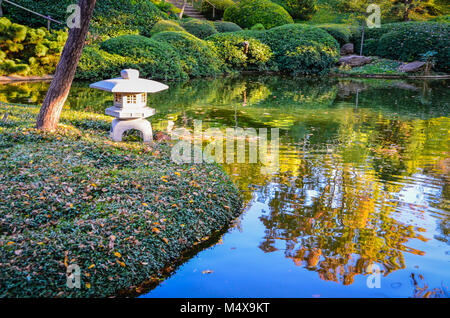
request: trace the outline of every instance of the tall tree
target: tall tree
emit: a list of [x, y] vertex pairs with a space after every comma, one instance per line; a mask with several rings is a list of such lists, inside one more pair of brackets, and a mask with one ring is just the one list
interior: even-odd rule
[[36, 127], [41, 130], [52, 131], [56, 129], [64, 103], [65, 103], [73, 81], [78, 63], [81, 56], [89, 26], [97, 0], [79, 0], [78, 5], [80, 9], [80, 23], [79, 27], [74, 27], [70, 29], [68, 39], [65, 45], [55, 72], [54, 78], [47, 93], [37, 119]]

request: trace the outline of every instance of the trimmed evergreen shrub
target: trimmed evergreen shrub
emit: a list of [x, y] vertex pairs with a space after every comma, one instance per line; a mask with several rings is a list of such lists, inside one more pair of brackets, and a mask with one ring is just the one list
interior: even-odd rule
[[221, 33], [226, 32], [232, 32], [241, 31], [242, 29], [241, 27], [236, 24], [232, 22], [220, 21], [214, 21], [214, 25], [217, 31]]
[[320, 28], [326, 31], [332, 36], [342, 45], [350, 42], [350, 41], [352, 34], [350, 27], [348, 25], [340, 24], [323, 24], [319, 25], [313, 25]]
[[221, 73], [222, 64], [215, 51], [214, 47], [206, 42], [186, 32], [172, 32], [161, 32], [152, 36], [152, 39], [160, 43], [163, 42], [172, 46], [178, 54], [184, 71], [191, 77], [210, 76], [214, 76]]
[[149, 33], [150, 35], [151, 36], [157, 33], [167, 31], [185, 31], [185, 29], [181, 26], [180, 26], [178, 22], [173, 20], [161, 20], [156, 23], [152, 28]]
[[[208, 0], [208, 2], [204, 1], [202, 2], [201, 7], [201, 12], [207, 19], [212, 20], [221, 20], [223, 17], [224, 11], [229, 7], [234, 5], [234, 1], [232, 0]], [[215, 14], [213, 17], [213, 7], [211, 3], [214, 5], [215, 9]]]
[[82, 57], [81, 56], [75, 76], [76, 79], [93, 81], [117, 77], [122, 69], [134, 66], [127, 63], [127, 58], [116, 54], [111, 54], [102, 50], [97, 46], [88, 46], [83, 49]]
[[[365, 33], [365, 37], [363, 51], [363, 55], [377, 55], [381, 57], [408, 62], [420, 59], [421, 55], [429, 51], [437, 51], [435, 69], [439, 71], [450, 72], [450, 26], [448, 23], [426, 22], [407, 22], [405, 23], [395, 23], [382, 25], [381, 28], [368, 29]], [[361, 35], [359, 32], [355, 39], [355, 48], [359, 51], [361, 40]]]
[[128, 58], [126, 62], [131, 62], [136, 64], [135, 68], [139, 69], [142, 77], [160, 79], [183, 79], [187, 78], [187, 74], [183, 72], [180, 59], [178, 53], [168, 44], [163, 42], [159, 43], [156, 41], [146, 37], [138, 35], [124, 35], [104, 41], [100, 44], [100, 48], [109, 53], [123, 56]]
[[290, 24], [277, 27], [263, 32], [251, 31], [251, 35], [269, 46], [273, 51], [275, 61], [279, 69], [297, 74], [323, 74], [328, 72], [335, 64], [339, 55], [339, 44], [332, 36], [322, 29], [302, 24]]
[[260, 23], [258, 23], [251, 27], [251, 30], [258, 31], [263, 31], [265, 30], [264, 26]]
[[250, 28], [256, 24], [261, 23], [267, 29], [286, 24], [292, 23], [294, 22], [292, 18], [289, 14], [283, 7], [268, 0], [242, 0], [242, 1], [226, 9], [224, 15], [224, 20], [233, 22], [244, 28]]
[[315, 13], [316, 13], [318, 9], [316, 5], [316, 0], [274, 0], [274, 2], [282, 6], [290, 14], [292, 18], [297, 19], [304, 21], [310, 20]]
[[67, 33], [63, 31], [56, 31], [50, 32], [44, 28], [35, 29], [11, 22], [7, 17], [1, 17], [0, 22], [0, 75], [8, 75], [12, 74], [27, 75], [40, 75], [51, 74], [54, 72], [67, 37]]
[[[113, 37], [118, 35], [134, 33], [138, 32], [144, 35], [149, 35], [147, 33], [157, 21], [168, 18], [167, 14], [158, 9], [150, 0], [102, 0], [97, 1], [93, 18], [91, 22], [90, 31], [95, 34]], [[14, 2], [39, 13], [50, 16], [57, 20], [65, 22], [70, 13], [66, 12], [68, 5], [78, 2], [75, 0], [14, 0]], [[45, 19], [10, 5], [3, 5], [4, 15], [11, 18], [13, 21], [31, 26], [39, 27], [46, 26], [47, 22]], [[66, 26], [52, 23], [52, 28], [63, 28]]]
[[[258, 40], [241, 32], [237, 32], [233, 33], [219, 33], [207, 38], [207, 40], [213, 42], [216, 48], [218, 55], [229, 68], [237, 70], [262, 70], [271, 68], [271, 65], [268, 64], [273, 54], [269, 46], [265, 45]], [[248, 42], [248, 49], [246, 50], [244, 42]]]
[[197, 37], [201, 39], [203, 39], [213, 34], [217, 33], [217, 31], [213, 23], [209, 21], [207, 21], [196, 19], [191, 19], [185, 22], [183, 20], [182, 24], [183, 28], [188, 32]]

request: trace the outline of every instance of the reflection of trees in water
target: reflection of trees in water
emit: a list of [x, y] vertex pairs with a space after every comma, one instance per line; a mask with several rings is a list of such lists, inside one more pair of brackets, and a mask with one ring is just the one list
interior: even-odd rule
[[[435, 180], [437, 186], [442, 187], [441, 196], [433, 199], [435, 208], [443, 208], [448, 197], [446, 182], [448, 168], [446, 155], [448, 132], [445, 128], [449, 122], [444, 118], [409, 121], [385, 118], [365, 110], [355, 113], [349, 110], [341, 110], [340, 115], [331, 117], [330, 121], [323, 123], [325, 127], [337, 125], [332, 134], [322, 133], [322, 123], [317, 119], [312, 122], [305, 121], [305, 127], [314, 128], [315, 137], [310, 143], [300, 142], [290, 134], [291, 141], [283, 139], [280, 157], [280, 173], [275, 177], [258, 175], [258, 170], [251, 166], [228, 168], [228, 172], [239, 175], [238, 182], [244, 179], [246, 184], [260, 185], [254, 193], [259, 202], [269, 202], [270, 214], [260, 217], [266, 229], [264, 238], [259, 247], [267, 253], [283, 248], [286, 257], [292, 259], [295, 264], [317, 272], [322, 279], [351, 285], [355, 275], [366, 274], [367, 266], [374, 263], [382, 265], [385, 274], [405, 267], [403, 252], [424, 255], [423, 251], [409, 247], [407, 243], [412, 239], [427, 241], [421, 234], [425, 229], [406, 225], [394, 217], [404, 209], [403, 203], [393, 199], [393, 195], [399, 193], [417, 171], [422, 171]], [[384, 167], [398, 161], [398, 168], [385, 171]], [[390, 183], [391, 178], [400, 182]], [[319, 151], [327, 145], [326, 151]], [[420, 207], [418, 213], [424, 213]]]
[[432, 287], [425, 281], [424, 277], [420, 274], [411, 273], [410, 278], [414, 289], [413, 292], [413, 298], [450, 298], [450, 293], [447, 287], [442, 282], [440, 286], [436, 287]]
[[[292, 259], [295, 264], [316, 271], [322, 279], [351, 284], [355, 275], [366, 273], [366, 267], [370, 264], [377, 263], [383, 265], [385, 274], [404, 267], [403, 251], [420, 255], [424, 252], [405, 246], [409, 239], [415, 238], [426, 241], [420, 234], [416, 234], [413, 228], [397, 221], [389, 215], [395, 210], [395, 205], [388, 204], [389, 194], [382, 190], [382, 185], [373, 179], [373, 175], [363, 173], [353, 166], [339, 163], [332, 159], [317, 158], [317, 161], [306, 160], [295, 178], [290, 175], [284, 175], [279, 178], [291, 179], [293, 182], [281, 183], [276, 191], [270, 187], [264, 187], [258, 195], [271, 192], [269, 196], [270, 215], [262, 215], [261, 220], [266, 227], [265, 237], [259, 248], [267, 252], [276, 251], [276, 242], [283, 242], [286, 257]], [[321, 166], [321, 160], [330, 162]], [[333, 170], [328, 169], [327, 164], [333, 165]]]

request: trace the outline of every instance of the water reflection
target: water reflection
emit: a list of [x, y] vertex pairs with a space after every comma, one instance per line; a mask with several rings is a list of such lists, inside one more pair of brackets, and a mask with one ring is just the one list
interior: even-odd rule
[[[201, 253], [186, 264], [171, 278], [147, 296], [156, 296], [309, 296], [316, 294], [335, 296], [373, 296], [373, 291], [368, 289], [365, 281], [368, 265], [378, 264], [386, 281], [380, 292], [384, 295], [426, 297], [447, 296], [448, 270], [449, 214], [450, 128], [448, 81], [416, 82], [373, 80], [294, 79], [286, 77], [246, 77], [194, 81], [187, 83], [173, 83], [169, 91], [150, 96], [150, 101], [157, 109], [157, 115], [152, 119], [156, 130], [166, 130], [169, 119], [178, 127], [193, 128], [193, 119], [203, 119], [203, 128], [220, 127], [224, 132], [227, 127], [280, 128], [280, 160], [278, 174], [261, 170], [261, 164], [226, 164], [224, 168], [243, 192], [248, 212], [240, 218], [240, 231], [232, 230], [224, 236], [222, 244]], [[70, 108], [102, 112], [113, 98], [109, 95], [87, 89], [85, 85], [76, 85], [67, 102]], [[28, 88], [19, 90], [15, 87], [2, 87], [0, 101], [39, 103], [46, 84], [28, 84]], [[188, 275], [208, 263], [218, 274], [194, 282]], [[317, 277], [320, 281], [338, 283], [339, 288], [317, 283]], [[303, 290], [297, 290], [301, 281]], [[216, 286], [224, 286], [219, 292]]]

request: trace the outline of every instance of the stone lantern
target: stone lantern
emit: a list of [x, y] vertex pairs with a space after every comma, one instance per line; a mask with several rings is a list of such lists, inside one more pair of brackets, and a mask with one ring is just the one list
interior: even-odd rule
[[94, 83], [90, 85], [91, 88], [98, 89], [114, 93], [114, 102], [113, 106], [106, 109], [105, 113], [115, 118], [112, 122], [110, 134], [113, 141], [122, 141], [122, 137], [124, 132], [131, 129], [135, 129], [140, 131], [144, 142], [151, 142], [153, 139], [151, 123], [146, 118], [155, 114], [155, 109], [147, 107], [147, 93], [155, 93], [169, 88], [168, 86], [158, 82], [139, 78], [139, 71], [134, 69], [126, 69], [121, 71], [121, 78], [115, 78]]

